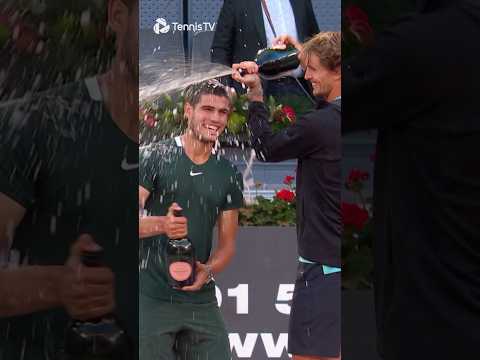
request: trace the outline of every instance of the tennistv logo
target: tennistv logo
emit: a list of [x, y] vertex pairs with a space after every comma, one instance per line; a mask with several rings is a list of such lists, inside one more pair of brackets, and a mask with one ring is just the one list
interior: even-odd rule
[[170, 25], [168, 25], [166, 20], [163, 18], [157, 18], [154, 25], [153, 29], [156, 34], [164, 34], [170, 31]]
[[173, 22], [170, 24], [163, 18], [157, 18], [155, 22], [153, 29], [154, 33], [158, 35], [161, 34], [166, 34], [171, 30], [173, 34], [177, 31], [192, 31], [196, 33], [198, 32], [215, 31], [216, 23], [205, 22], [201, 23], [196, 22], [191, 24], [181, 24], [177, 22]]

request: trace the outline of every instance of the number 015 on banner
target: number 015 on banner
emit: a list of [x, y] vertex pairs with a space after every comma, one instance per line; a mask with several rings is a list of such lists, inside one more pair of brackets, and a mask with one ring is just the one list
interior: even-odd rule
[[[281, 314], [290, 315], [291, 303], [294, 288], [294, 284], [279, 284], [274, 304], [276, 310]], [[227, 296], [236, 299], [236, 314], [249, 314], [249, 288], [248, 284], [240, 284], [234, 288], [227, 289]], [[222, 307], [223, 297], [222, 292], [218, 286], [216, 286], [216, 295], [219, 307]]]

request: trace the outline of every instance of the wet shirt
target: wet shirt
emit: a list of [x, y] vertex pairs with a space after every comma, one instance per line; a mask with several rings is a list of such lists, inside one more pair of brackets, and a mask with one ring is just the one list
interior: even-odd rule
[[[132, 338], [136, 339], [138, 332], [138, 299], [136, 295], [138, 287], [138, 198], [138, 144], [128, 138], [116, 125], [104, 106], [96, 79], [83, 81], [4, 105], [0, 109], [0, 191], [26, 209], [26, 213], [16, 231], [10, 257], [11, 262], [33, 265], [60, 265], [65, 263], [71, 246], [81, 233], [90, 233], [105, 252], [105, 263], [115, 272], [117, 314]], [[29, 315], [10, 318], [0, 320], [0, 359], [18, 359], [22, 353], [25, 359], [56, 359], [63, 346], [63, 335], [69, 319], [64, 309], [58, 308]]]
[[[194, 246], [197, 260], [203, 263], [208, 261], [211, 251], [213, 230], [220, 212], [243, 207], [243, 182], [242, 177], [233, 164], [219, 155], [211, 155], [208, 161], [201, 165], [194, 164], [184, 152], [179, 137], [147, 146], [140, 151], [140, 176], [139, 185], [148, 190], [150, 194], [144, 207], [150, 216], [165, 216], [171, 204], [176, 201], [182, 208], [182, 215], [188, 219], [188, 237]], [[167, 302], [206, 303], [215, 302], [215, 286], [212, 281], [197, 292], [184, 292], [172, 289], [167, 282], [167, 275], [165, 251], [168, 240], [166, 234], [141, 240], [140, 292], [148, 296]]]
[[306, 114], [289, 127], [277, 133], [273, 133], [268, 121], [269, 115], [268, 108], [262, 102], [252, 102], [249, 107], [248, 124], [251, 133], [252, 143], [259, 160], [273, 162], [283, 161], [289, 159], [298, 159], [296, 182], [297, 237], [299, 255], [303, 258], [313, 262], [337, 268], [341, 268], [341, 243], [342, 225], [340, 209], [341, 189], [341, 120], [340, 99], [334, 103], [330, 103], [322, 101], [318, 103], [317, 109]]

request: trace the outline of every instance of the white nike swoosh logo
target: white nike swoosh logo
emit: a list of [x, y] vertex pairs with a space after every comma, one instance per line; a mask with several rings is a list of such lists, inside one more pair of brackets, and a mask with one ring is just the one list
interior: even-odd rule
[[128, 171], [136, 169], [139, 167], [139, 164], [129, 164], [125, 158], [124, 158], [121, 164], [121, 168], [126, 171]]
[[194, 173], [191, 169], [190, 174], [190, 176], [195, 176], [204, 174], [202, 172]]

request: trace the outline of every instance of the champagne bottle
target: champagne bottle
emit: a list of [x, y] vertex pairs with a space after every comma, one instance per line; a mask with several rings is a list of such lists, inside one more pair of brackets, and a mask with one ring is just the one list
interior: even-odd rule
[[286, 76], [298, 67], [300, 63], [298, 57], [298, 50], [292, 46], [289, 46], [284, 49], [268, 48], [260, 50], [257, 54], [255, 61], [259, 67], [259, 75], [266, 79], [269, 80], [280, 78]]
[[[192, 285], [195, 281], [196, 265], [195, 252], [193, 244], [188, 237], [180, 239], [169, 239], [166, 250], [166, 255], [168, 274], [168, 280], [171, 287], [178, 289], [183, 287]], [[181, 216], [181, 211], [175, 211], [175, 216]]]
[[[132, 344], [126, 333], [119, 324], [117, 319], [113, 313], [94, 319], [84, 321], [72, 319], [66, 330], [65, 337], [65, 359], [70, 360], [134, 360]], [[103, 265], [103, 250], [93, 252], [87, 251], [82, 254], [82, 262], [84, 266], [91, 267], [98, 267]]]

